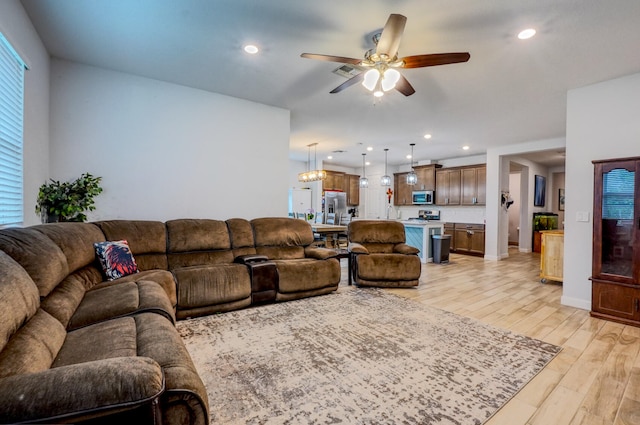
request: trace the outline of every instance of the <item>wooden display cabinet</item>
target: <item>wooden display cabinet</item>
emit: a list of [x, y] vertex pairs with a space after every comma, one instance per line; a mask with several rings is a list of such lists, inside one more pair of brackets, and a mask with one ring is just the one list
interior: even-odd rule
[[623, 159], [594, 161], [593, 255], [592, 260], [592, 316], [636, 326], [640, 326], [640, 253], [640, 157]]

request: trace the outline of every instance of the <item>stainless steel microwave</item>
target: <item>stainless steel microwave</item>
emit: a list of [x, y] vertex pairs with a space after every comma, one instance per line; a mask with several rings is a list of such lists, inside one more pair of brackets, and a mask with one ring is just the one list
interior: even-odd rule
[[434, 191], [430, 190], [425, 190], [421, 191], [412, 191], [412, 204], [417, 205], [428, 205], [434, 203]]

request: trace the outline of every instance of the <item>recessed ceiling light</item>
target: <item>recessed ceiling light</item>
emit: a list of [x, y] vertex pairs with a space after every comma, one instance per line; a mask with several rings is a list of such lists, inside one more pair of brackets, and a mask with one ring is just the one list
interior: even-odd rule
[[522, 40], [528, 39], [532, 37], [536, 34], [536, 30], [531, 28], [521, 31], [518, 35], [518, 38]]
[[328, 157], [327, 155], [327, 159], [333, 159], [333, 156], [329, 155]]
[[373, 147], [369, 146], [368, 148], [367, 146], [367, 151], [372, 151], [373, 149]]
[[467, 145], [466, 145], [461, 148], [464, 150], [468, 150], [471, 148]]
[[407, 159], [411, 159], [413, 157], [409, 154], [407, 155], [406, 156]]
[[424, 137], [426, 139], [431, 139], [432, 135], [430, 134], [425, 134]]
[[258, 53], [259, 50], [257, 46], [250, 44], [244, 46], [244, 50], [245, 52], [250, 54], [254, 54]]
[[366, 165], [368, 166], [372, 164], [368, 161], [366, 161], [365, 164]]

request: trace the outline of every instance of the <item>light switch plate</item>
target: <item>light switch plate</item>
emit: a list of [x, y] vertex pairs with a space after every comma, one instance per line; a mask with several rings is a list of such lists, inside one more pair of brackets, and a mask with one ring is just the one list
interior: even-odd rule
[[582, 211], [578, 211], [576, 214], [576, 221], [579, 222], [589, 222], [590, 213], [588, 212]]

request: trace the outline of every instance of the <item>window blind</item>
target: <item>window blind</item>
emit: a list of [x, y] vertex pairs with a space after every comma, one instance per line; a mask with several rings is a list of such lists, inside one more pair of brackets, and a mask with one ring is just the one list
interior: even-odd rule
[[603, 175], [603, 188], [602, 215], [603, 219], [633, 220], [634, 214], [634, 191], [635, 173], [622, 169], [615, 169]]
[[0, 32], [0, 226], [18, 225], [23, 223], [23, 112], [24, 78], [25, 64], [4, 36]]

